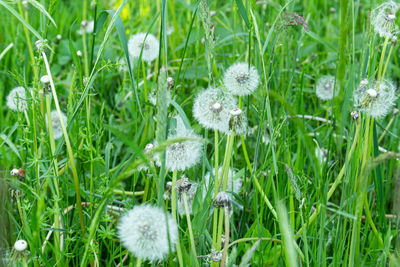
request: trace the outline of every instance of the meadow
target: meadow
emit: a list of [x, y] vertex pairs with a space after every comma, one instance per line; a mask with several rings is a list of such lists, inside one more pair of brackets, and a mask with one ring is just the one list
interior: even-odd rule
[[0, 0], [0, 229], [0, 266], [292, 266], [400, 266], [400, 171], [398, 162], [400, 151], [397, 89], [400, 77], [398, 36], [400, 3], [395, 1], [359, 0], [225, 0], [112, 0]]

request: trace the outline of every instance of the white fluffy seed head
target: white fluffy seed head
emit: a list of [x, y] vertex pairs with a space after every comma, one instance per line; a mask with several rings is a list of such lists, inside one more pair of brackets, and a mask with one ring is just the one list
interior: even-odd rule
[[224, 133], [229, 133], [229, 119], [230, 115], [229, 113], [232, 109], [236, 107], [236, 101], [234, 97], [229, 93], [225, 92], [218, 88], [210, 88], [206, 90], [199, 93], [196, 98], [194, 102], [193, 109], [193, 115], [200, 124], [207, 129], [218, 130]]
[[386, 37], [390, 38], [398, 32], [398, 28], [395, 22], [396, 14], [399, 9], [400, 5], [393, 1], [388, 1], [378, 6], [372, 11], [371, 16], [371, 24], [374, 31], [377, 34], [381, 37]]
[[88, 34], [93, 33], [94, 27], [94, 23], [93, 19], [92, 21], [87, 21], [85, 20], [81, 22], [81, 26], [79, 30], [76, 32], [80, 35], [82, 35], [84, 33]]
[[[120, 218], [117, 234], [123, 246], [133, 253], [137, 257], [146, 260], [154, 261], [161, 260], [168, 255], [169, 250], [174, 251], [175, 245], [178, 239], [178, 230], [177, 225], [172, 218], [170, 214], [165, 214], [161, 208], [145, 204], [144, 205], [135, 206], [135, 207]], [[169, 244], [168, 237], [169, 236], [170, 243]]]
[[335, 91], [335, 77], [331, 75], [327, 75], [320, 78], [319, 78], [316, 84], [316, 91], [317, 97], [321, 99], [322, 100], [329, 100], [338, 95], [339, 91], [339, 87], [338, 89], [337, 87]]
[[13, 168], [10, 172], [10, 175], [14, 176], [19, 175], [19, 170], [14, 168], [14, 170]]
[[[54, 139], [58, 139], [62, 137], [63, 134], [62, 129], [57, 110], [53, 110], [51, 113], [51, 118], [53, 131], [53, 135]], [[61, 112], [61, 116], [63, 120], [65, 127], [67, 123], [67, 118], [65, 114]], [[48, 124], [47, 113], [46, 116], [46, 126], [48, 129]]]
[[17, 240], [14, 245], [14, 249], [18, 252], [22, 252], [26, 250], [28, 245], [26, 241], [24, 240]]
[[247, 119], [246, 115], [242, 112], [242, 110], [238, 108], [235, 108], [230, 111], [229, 126], [229, 131], [231, 134], [233, 130], [235, 135], [243, 135], [247, 134], [248, 130], [248, 126]]
[[380, 82], [374, 82], [370, 85], [365, 83], [361, 84], [359, 88], [353, 92], [353, 97], [354, 103], [357, 108], [361, 111], [373, 117], [381, 118], [387, 115], [392, 109], [395, 104], [396, 98], [396, 88], [392, 82], [384, 80]]
[[[177, 170], [182, 171], [192, 167], [197, 164], [200, 160], [202, 155], [203, 145], [201, 141], [195, 140], [186, 140], [182, 141], [179, 141], [171, 144], [166, 147], [166, 152], [165, 157], [166, 167], [169, 171], [173, 171]], [[174, 134], [171, 132], [168, 137], [168, 140], [179, 138], [200, 138], [200, 136], [196, 135], [191, 129], [187, 129], [184, 125], [182, 119], [178, 116], [175, 117], [177, 123]], [[160, 158], [156, 157], [157, 158], [156, 165], [161, 166]]]
[[[24, 87], [20, 86], [11, 90], [7, 97], [6, 101], [7, 107], [14, 111], [23, 111], [27, 109], [27, 97], [26, 92]], [[28, 92], [31, 93], [31, 89], [28, 89]]]
[[46, 75], [43, 75], [40, 79], [41, 83], [44, 85], [48, 85], [50, 82], [50, 76]]
[[147, 62], [149, 63], [153, 61], [158, 57], [159, 53], [159, 41], [154, 35], [145, 33], [137, 33], [130, 38], [128, 42], [128, 47], [129, 53], [132, 58], [139, 58], [142, 51], [142, 59], [142, 60]]
[[[242, 183], [240, 177], [236, 177], [236, 174], [233, 169], [230, 168], [228, 172], [227, 185], [227, 191], [237, 194], [241, 191]], [[215, 167], [212, 171], [212, 176], [209, 171], [205, 176], [204, 179], [203, 195], [203, 199], [205, 198], [208, 190], [212, 190], [212, 195], [214, 198], [214, 183], [215, 181], [213, 177], [215, 176]], [[221, 166], [218, 170], [218, 174], [219, 178], [220, 179], [222, 172], [222, 168]], [[223, 190], [222, 189], [223, 183], [222, 182], [219, 191]], [[212, 182], [210, 182], [211, 180], [212, 178]]]
[[242, 96], [248, 95], [254, 92], [257, 88], [259, 84], [259, 75], [257, 69], [253, 66], [249, 67], [248, 63], [236, 63], [228, 68], [225, 73], [223, 81], [225, 86], [231, 94], [235, 95]]

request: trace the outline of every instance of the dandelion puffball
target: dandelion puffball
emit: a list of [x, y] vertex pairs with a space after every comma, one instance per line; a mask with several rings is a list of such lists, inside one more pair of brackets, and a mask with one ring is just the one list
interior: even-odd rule
[[400, 5], [392, 0], [387, 2], [383, 3], [375, 8], [371, 13], [371, 24], [374, 31], [377, 34], [381, 37], [385, 37], [390, 38], [395, 34], [397, 34], [398, 28], [395, 22], [396, 14], [400, 7]]
[[236, 107], [236, 101], [234, 97], [229, 93], [225, 92], [218, 88], [211, 88], [199, 93], [196, 98], [194, 102], [193, 109], [193, 115], [200, 124], [207, 129], [218, 130], [225, 133], [229, 133], [229, 125], [230, 111]]
[[[166, 168], [171, 171], [175, 171], [178, 170], [182, 171], [190, 168], [195, 165], [200, 161], [202, 153], [203, 145], [200, 141], [196, 140], [186, 140], [182, 141], [176, 142], [167, 146], [166, 151]], [[171, 140], [177, 138], [200, 138], [198, 135], [194, 134], [192, 130], [186, 128], [183, 123], [180, 117], [176, 117], [177, 121], [177, 126], [174, 134], [170, 133], [167, 140]], [[158, 156], [157, 165], [161, 167], [161, 163]]]
[[154, 35], [145, 33], [137, 33], [130, 38], [128, 42], [128, 47], [129, 53], [132, 58], [139, 58], [141, 53], [142, 53], [142, 60], [147, 62], [149, 63], [156, 59], [158, 57], [159, 53], [159, 41]]
[[[170, 214], [166, 215], [161, 208], [152, 206], [147, 204], [135, 206], [135, 207], [120, 218], [118, 225], [118, 236], [121, 241], [122, 245], [135, 255], [137, 257], [143, 259], [147, 259], [151, 261], [161, 260], [168, 255], [170, 248], [172, 252], [178, 239], [178, 230], [177, 225], [172, 218]], [[169, 236], [170, 243], [169, 244], [168, 237]]]
[[14, 249], [18, 252], [22, 252], [26, 250], [28, 245], [26, 241], [24, 240], [17, 240], [14, 245]]
[[321, 99], [322, 100], [329, 100], [331, 99], [338, 94], [339, 90], [337, 87], [335, 91], [335, 77], [331, 75], [327, 75], [319, 78], [316, 84], [316, 91], [317, 97]]
[[355, 106], [361, 111], [373, 117], [377, 117], [378, 118], [386, 116], [391, 110], [395, 104], [396, 98], [396, 88], [392, 82], [385, 80], [379, 82], [375, 81], [370, 85], [366, 79], [361, 81], [359, 88], [354, 91], [353, 96]]
[[257, 69], [253, 66], [249, 67], [248, 63], [236, 63], [228, 68], [225, 73], [223, 81], [225, 86], [229, 91], [233, 95], [243, 96], [248, 95], [254, 92], [257, 88], [259, 84], [259, 75]]
[[76, 32], [80, 35], [82, 35], [84, 33], [90, 34], [93, 33], [94, 27], [94, 23], [93, 19], [92, 21], [87, 21], [85, 20], [81, 22], [81, 28]]
[[[59, 139], [63, 134], [61, 125], [58, 114], [57, 110], [53, 110], [51, 113], [51, 119], [52, 123], [53, 135], [54, 139]], [[66, 126], [67, 120], [67, 118], [65, 114], [61, 112], [61, 116], [63, 120], [65, 126]], [[46, 115], [46, 127], [48, 127], [48, 123], [47, 114]]]
[[26, 92], [24, 87], [19, 86], [11, 90], [7, 97], [6, 101], [7, 107], [14, 111], [23, 111], [27, 109], [27, 99]]

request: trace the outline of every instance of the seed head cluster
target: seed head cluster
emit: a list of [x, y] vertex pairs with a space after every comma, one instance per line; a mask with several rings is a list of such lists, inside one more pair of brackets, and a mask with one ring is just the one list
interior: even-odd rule
[[[53, 110], [51, 113], [51, 119], [52, 123], [53, 135], [54, 139], [58, 139], [62, 137], [63, 133], [59, 116], [57, 110]], [[67, 118], [65, 114], [61, 112], [61, 117], [63, 121], [65, 126], [66, 126], [67, 122]], [[48, 123], [47, 116], [46, 114], [46, 125], [48, 128]]]
[[[14, 111], [23, 111], [27, 109], [27, 97], [26, 92], [24, 87], [20, 86], [17, 87], [11, 90], [7, 97], [6, 101], [7, 107]], [[30, 92], [30, 88], [28, 91]]]
[[236, 63], [228, 68], [225, 73], [223, 81], [225, 86], [231, 94], [241, 96], [252, 94], [257, 88], [259, 84], [259, 75], [257, 69], [253, 66], [251, 66], [247, 63]]
[[396, 24], [395, 25], [396, 14], [400, 7], [400, 5], [393, 1], [388, 1], [383, 3], [375, 8], [371, 13], [371, 24], [373, 29], [375, 33], [381, 37], [391, 38], [398, 33], [398, 28]]
[[322, 100], [328, 100], [333, 99], [334, 96], [338, 95], [339, 89], [337, 87], [335, 91], [335, 77], [331, 75], [327, 75], [319, 78], [316, 84], [316, 93], [318, 97]]
[[152, 34], [148, 33], [137, 33], [130, 38], [128, 42], [128, 47], [129, 53], [132, 58], [139, 58], [142, 53], [141, 59], [146, 62], [150, 63], [156, 59], [158, 57], [159, 53], [159, 40]]

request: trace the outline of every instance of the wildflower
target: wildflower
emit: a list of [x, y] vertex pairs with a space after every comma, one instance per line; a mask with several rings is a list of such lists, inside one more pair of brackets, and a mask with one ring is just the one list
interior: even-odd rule
[[229, 132], [229, 113], [232, 109], [236, 107], [236, 101], [234, 97], [230, 94], [225, 92], [220, 89], [216, 88], [210, 88], [198, 94], [194, 102], [193, 109], [193, 115], [200, 124], [204, 127], [208, 129], [218, 130], [225, 133]]
[[224, 75], [224, 84], [227, 89], [234, 95], [244, 96], [253, 93], [257, 88], [259, 84], [259, 75], [257, 69], [253, 66], [249, 66], [248, 63], [236, 63], [227, 69]]
[[246, 134], [248, 126], [247, 121], [247, 117], [243, 114], [242, 110], [238, 108], [235, 108], [230, 111], [229, 126], [230, 131], [234, 131], [234, 134], [243, 135], [241, 134]]
[[156, 59], [158, 57], [159, 53], [159, 41], [154, 35], [145, 33], [137, 33], [130, 38], [128, 42], [128, 47], [129, 53], [132, 58], [139, 58], [142, 53], [142, 60], [147, 62], [149, 63]]
[[397, 97], [395, 93], [396, 89], [392, 82], [385, 80], [379, 82], [375, 81], [371, 84], [365, 79], [363, 79], [360, 84], [359, 88], [354, 91], [353, 95], [355, 106], [361, 111], [373, 117], [377, 117], [378, 118], [386, 116], [390, 111], [394, 105]]
[[27, 248], [28, 245], [26, 241], [24, 240], [17, 240], [14, 245], [14, 249], [18, 252], [24, 252]]
[[214, 197], [213, 204], [215, 208], [230, 208], [231, 206], [231, 199], [229, 194], [225, 192], [219, 192], [215, 198]]
[[[51, 113], [51, 119], [52, 123], [53, 135], [54, 139], [59, 139], [63, 134], [62, 129], [57, 110], [53, 110]], [[61, 116], [65, 125], [66, 125], [67, 122], [67, 118], [65, 114], [61, 112]], [[47, 114], [46, 115], [46, 127], [48, 127], [48, 123]]]
[[309, 32], [309, 29], [304, 17], [300, 16], [299, 14], [290, 12], [286, 12], [284, 17], [283, 18], [284, 23], [283, 24], [284, 27], [287, 28], [290, 26], [294, 27], [301, 26], [308, 32]]
[[81, 27], [79, 31], [78, 29], [77, 33], [80, 35], [84, 35], [82, 34], [85, 33], [89, 34], [93, 33], [94, 27], [94, 23], [93, 19], [92, 21], [87, 21], [85, 20], [81, 22]]
[[316, 93], [318, 97], [322, 100], [329, 100], [338, 95], [339, 89], [338, 87], [335, 91], [335, 77], [331, 75], [327, 75], [320, 78], [319, 78], [316, 84]]
[[168, 255], [170, 248], [172, 252], [178, 239], [178, 232], [177, 225], [172, 218], [170, 214], [166, 215], [161, 208], [145, 204], [144, 205], [135, 206], [135, 207], [122, 216], [118, 225], [118, 236], [123, 246], [125, 247], [137, 257], [143, 259], [147, 259], [151, 261], [161, 260]]
[[[242, 186], [242, 183], [239, 177], [236, 177], [236, 174], [233, 169], [230, 168], [228, 172], [227, 181], [227, 191], [237, 194], [239, 193]], [[204, 186], [203, 193], [203, 197], [204, 199], [210, 186], [212, 187], [213, 193], [214, 191], [213, 183], [210, 184], [210, 181], [211, 175], [209, 171], [205, 176]], [[218, 171], [218, 174], [221, 178], [222, 171], [222, 167], [220, 167]], [[215, 167], [212, 172], [213, 175], [215, 175]], [[220, 190], [222, 190], [222, 187], [223, 183], [221, 182]], [[215, 181], [216, 180], [212, 181], [215, 182]]]
[[77, 52], [77, 56], [80, 57], [82, 57], [82, 53], [79, 49]]
[[395, 22], [396, 14], [400, 6], [399, 4], [393, 1], [388, 1], [378, 6], [372, 11], [371, 16], [371, 24], [375, 33], [381, 37], [390, 38], [394, 35], [397, 34], [398, 28]]
[[[201, 142], [196, 140], [186, 140], [182, 141], [176, 142], [167, 146], [166, 151], [166, 167], [171, 171], [180, 170], [182, 171], [189, 168], [193, 166], [199, 162], [202, 154], [202, 148], [203, 146]], [[174, 133], [170, 132], [167, 140], [171, 140], [177, 138], [200, 138], [198, 135], [194, 134], [192, 130], [186, 128], [183, 123], [180, 117], [175, 117], [177, 122], [177, 126]], [[157, 160], [157, 165], [161, 167], [161, 161]]]
[[[27, 97], [26, 92], [24, 87], [19, 86], [11, 90], [7, 97], [6, 105], [12, 110], [17, 111], [23, 111], [27, 109]], [[30, 92], [31, 88], [29, 91]]]

